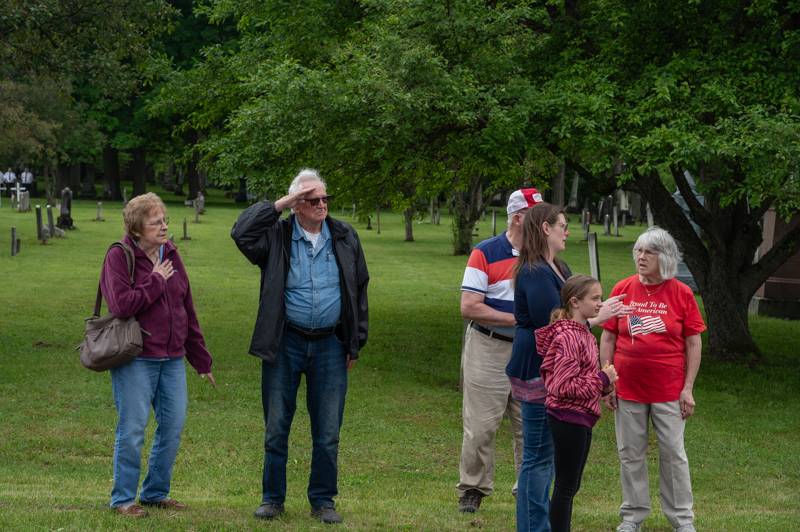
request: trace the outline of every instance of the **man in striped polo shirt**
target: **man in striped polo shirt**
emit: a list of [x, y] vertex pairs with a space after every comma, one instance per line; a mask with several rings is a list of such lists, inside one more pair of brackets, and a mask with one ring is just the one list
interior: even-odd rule
[[[511, 397], [511, 388], [505, 369], [511, 355], [515, 324], [512, 276], [522, 238], [522, 223], [525, 214], [530, 207], [542, 201], [541, 195], [533, 187], [512, 192], [507, 203], [508, 225], [505, 233], [483, 241], [474, 248], [469, 258], [462, 283], [461, 314], [468, 322], [462, 356], [463, 388], [463, 437], [459, 473], [459, 510], [463, 512], [476, 512], [480, 506], [482, 498], [491, 494], [494, 486], [495, 436], [505, 413], [510, 418], [514, 437], [515, 468], [518, 475], [522, 456], [522, 424], [519, 403]], [[516, 494], [516, 482], [512, 491]]]

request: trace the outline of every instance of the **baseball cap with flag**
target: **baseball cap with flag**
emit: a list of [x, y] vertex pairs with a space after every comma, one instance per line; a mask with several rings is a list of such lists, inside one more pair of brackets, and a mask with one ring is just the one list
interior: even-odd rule
[[544, 201], [540, 193], [534, 188], [525, 188], [514, 191], [509, 197], [507, 205], [507, 213], [511, 214], [523, 209], [529, 208]]

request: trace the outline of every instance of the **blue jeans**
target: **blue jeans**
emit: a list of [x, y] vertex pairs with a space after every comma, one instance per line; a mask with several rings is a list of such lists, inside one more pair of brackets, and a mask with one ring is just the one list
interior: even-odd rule
[[518, 481], [517, 503], [516, 512], [518, 532], [545, 532], [550, 530], [549, 515], [549, 492], [554, 472], [554, 451], [552, 438], [546, 417], [545, 405], [521, 401], [521, 409], [523, 425], [523, 459]]
[[302, 372], [306, 374], [307, 408], [309, 413], [313, 446], [308, 491], [308, 500], [313, 508], [334, 507], [333, 498], [337, 495], [338, 457], [339, 434], [343, 419], [347, 380], [346, 358], [342, 345], [335, 335], [315, 340], [308, 340], [290, 331], [285, 331], [280, 351], [274, 365], [262, 362], [262, 401], [265, 423], [265, 454], [262, 486], [264, 503], [283, 504], [286, 497], [286, 471], [288, 452], [288, 438], [296, 406], [297, 393]]
[[139, 357], [129, 363], [111, 370], [113, 396], [118, 414], [113, 461], [113, 486], [110, 503], [112, 507], [130, 504], [135, 501], [140, 475], [142, 449], [145, 431], [152, 406], [157, 424], [149, 460], [148, 473], [142, 485], [140, 500], [148, 502], [158, 501], [167, 498], [170, 488], [172, 469], [178, 450], [186, 416], [187, 402], [186, 374], [183, 358], [156, 360]]

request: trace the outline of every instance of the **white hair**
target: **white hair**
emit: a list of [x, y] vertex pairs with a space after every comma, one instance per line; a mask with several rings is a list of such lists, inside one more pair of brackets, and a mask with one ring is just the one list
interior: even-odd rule
[[637, 259], [637, 250], [647, 249], [656, 252], [658, 256], [659, 271], [662, 279], [667, 280], [672, 278], [676, 275], [679, 262], [682, 260], [682, 255], [678, 248], [677, 244], [673, 237], [665, 230], [656, 226], [652, 226], [639, 236], [633, 247], [633, 259], [635, 264]]
[[288, 193], [292, 194], [298, 191], [303, 183], [315, 181], [321, 183], [326, 188], [326, 184], [316, 169], [310, 168], [302, 168], [292, 181], [288, 189]]

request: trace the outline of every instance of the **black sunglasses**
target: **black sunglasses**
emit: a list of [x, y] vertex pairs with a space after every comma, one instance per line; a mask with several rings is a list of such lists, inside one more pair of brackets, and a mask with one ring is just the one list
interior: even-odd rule
[[321, 202], [326, 205], [327, 205], [329, 201], [333, 198], [333, 195], [322, 196], [324, 197], [304, 199], [304, 200], [313, 206], [318, 206], [320, 202]]

